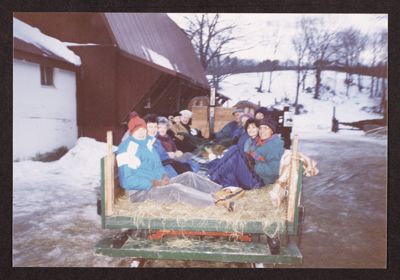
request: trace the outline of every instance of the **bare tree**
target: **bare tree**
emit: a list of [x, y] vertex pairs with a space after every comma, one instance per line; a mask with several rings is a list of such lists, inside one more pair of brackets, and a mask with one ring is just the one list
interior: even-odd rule
[[[298, 104], [300, 88], [302, 82], [304, 86], [306, 76], [307, 74], [307, 69], [301, 69], [305, 66], [306, 62], [306, 58], [308, 47], [307, 43], [309, 43], [304, 35], [304, 34], [299, 33], [299, 35], [295, 36], [292, 40], [292, 44], [295, 50], [297, 56], [296, 67], [297, 76], [296, 91], [296, 96], [294, 104], [293, 104], [295, 108], [295, 115], [299, 114], [299, 109]], [[297, 25], [301, 25], [300, 21]]]
[[208, 72], [211, 73], [211, 79], [210, 81], [214, 88], [218, 91], [220, 88], [220, 83], [226, 78], [234, 73], [237, 68], [239, 67], [237, 58], [232, 58], [228, 56], [223, 57], [218, 55], [212, 60], [208, 66]]
[[231, 34], [236, 26], [235, 24], [230, 24], [226, 25], [221, 22], [220, 16], [218, 13], [213, 16], [209, 14], [195, 15], [194, 19], [186, 18], [190, 24], [185, 31], [191, 41], [203, 67], [206, 72], [212, 75], [211, 84], [218, 90], [221, 81], [230, 74], [220, 72], [219, 68], [223, 63], [225, 58], [238, 51], [230, 48], [230, 43], [236, 39], [238, 39]]
[[324, 20], [321, 18], [306, 18], [301, 21], [301, 28], [304, 35], [307, 41], [308, 51], [311, 59], [314, 64], [315, 70], [316, 81], [314, 97], [315, 99], [319, 99], [321, 82], [321, 73], [324, 67], [329, 64], [329, 60], [335, 51], [332, 47], [335, 37], [335, 32], [329, 31], [325, 24]]
[[337, 33], [336, 39], [336, 43], [334, 47], [336, 51], [337, 61], [338, 64], [344, 65], [347, 70], [345, 82], [346, 86], [346, 96], [348, 96], [350, 87], [353, 81], [351, 69], [360, 63], [360, 55], [365, 48], [366, 47], [367, 37], [359, 31], [352, 28], [348, 28], [344, 30]]
[[[377, 32], [372, 35], [369, 41], [370, 50], [372, 54], [372, 58], [370, 66], [372, 68], [376, 67], [379, 64], [383, 65], [387, 63], [388, 59], [387, 46], [388, 40], [387, 35], [387, 31], [383, 31], [381, 32]], [[370, 94], [370, 98], [375, 97], [381, 95], [377, 84], [379, 84], [379, 79], [372, 75], [371, 77]]]

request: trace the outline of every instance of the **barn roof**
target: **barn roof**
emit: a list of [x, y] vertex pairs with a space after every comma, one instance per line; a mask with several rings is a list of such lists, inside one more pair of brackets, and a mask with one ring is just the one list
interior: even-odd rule
[[24, 51], [43, 56], [51, 57], [52, 58], [63, 61], [79, 66], [81, 63], [80, 57], [78, 56], [72, 51], [65, 46], [62, 42], [57, 39], [50, 36], [44, 34], [37, 28], [35, 28], [23, 22], [16, 18], [13, 18], [13, 26], [14, 48]]
[[15, 50], [19, 50], [28, 53], [34, 54], [36, 55], [58, 60], [69, 63], [68, 61], [61, 57], [56, 55], [50, 51], [46, 49], [40, 48], [30, 43], [28, 43], [20, 39], [14, 37], [13, 40], [13, 46]]
[[168, 72], [172, 72], [181, 75], [205, 88], [209, 88], [202, 66], [197, 58], [192, 45], [185, 33], [165, 14], [153, 13], [105, 13], [105, 18], [108, 23], [115, 41], [119, 48], [128, 54], [158, 65]]

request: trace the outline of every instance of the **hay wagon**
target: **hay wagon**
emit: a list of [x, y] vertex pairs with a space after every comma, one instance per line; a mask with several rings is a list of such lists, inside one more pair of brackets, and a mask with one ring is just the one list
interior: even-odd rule
[[[138, 260], [155, 259], [229, 262], [250, 263], [261, 267], [265, 264], [274, 266], [278, 264], [301, 264], [303, 258], [299, 248], [304, 210], [301, 204], [302, 184], [302, 164], [293, 156], [291, 164], [291, 178], [287, 194], [280, 206], [275, 210], [281, 214], [273, 219], [268, 219], [267, 209], [259, 208], [260, 217], [249, 217], [235, 224], [212, 215], [205, 217], [194, 217], [182, 219], [170, 215], [148, 216], [135, 217], [121, 210], [120, 199], [124, 192], [119, 185], [115, 156], [112, 150], [112, 134], [108, 131], [107, 136], [108, 151], [106, 156], [101, 160], [101, 206], [98, 210], [101, 215], [102, 229], [120, 229], [119, 233], [111, 237], [102, 239], [95, 245], [96, 254], [118, 257], [130, 257]], [[264, 190], [259, 190], [258, 194], [248, 190], [248, 200], [260, 197], [269, 197]], [[295, 136], [292, 147], [293, 155], [297, 149], [297, 136]], [[226, 211], [226, 218], [232, 213], [214, 206], [215, 211]], [[253, 204], [245, 205], [246, 201], [243, 199], [242, 209], [250, 208]], [[239, 208], [242, 201], [238, 199], [237, 204]], [[270, 202], [266, 201], [265, 206]]]

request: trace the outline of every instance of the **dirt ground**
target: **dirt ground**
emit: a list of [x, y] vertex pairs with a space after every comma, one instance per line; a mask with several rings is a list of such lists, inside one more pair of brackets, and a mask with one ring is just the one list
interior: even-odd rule
[[[307, 268], [386, 268], [387, 214], [387, 190], [386, 186], [387, 163], [386, 144], [381, 141], [366, 141], [330, 138], [314, 140], [301, 140], [299, 150], [317, 161], [320, 174], [303, 180], [303, 202], [306, 213], [300, 249], [303, 255], [303, 264], [296, 267]], [[55, 218], [53, 226], [49, 220], [52, 231], [52, 235], [45, 235], [40, 232], [40, 224], [34, 225], [29, 221], [16, 215], [13, 222], [13, 266], [28, 266], [131, 267], [132, 259], [121, 259], [94, 255], [94, 246], [99, 239], [110, 235], [116, 231], [102, 230], [100, 224], [100, 217], [89, 220], [75, 219], [60, 225]], [[251, 264], [151, 260], [144, 261], [144, 267], [180, 267], [236, 268], [251, 267]], [[97, 211], [94, 204], [80, 206]]]

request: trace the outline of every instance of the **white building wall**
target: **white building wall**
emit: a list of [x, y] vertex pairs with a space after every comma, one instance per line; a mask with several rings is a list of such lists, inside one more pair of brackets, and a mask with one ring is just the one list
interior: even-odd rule
[[76, 102], [76, 80], [75, 73], [70, 71], [54, 68], [54, 86], [42, 86], [40, 80], [40, 65], [14, 58], [13, 63], [13, 159], [17, 160], [29, 159], [40, 153], [50, 152], [57, 148], [64, 146], [71, 148], [75, 144], [77, 139]]

